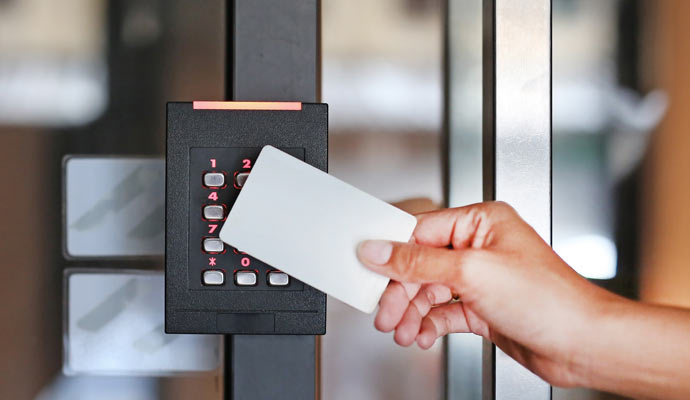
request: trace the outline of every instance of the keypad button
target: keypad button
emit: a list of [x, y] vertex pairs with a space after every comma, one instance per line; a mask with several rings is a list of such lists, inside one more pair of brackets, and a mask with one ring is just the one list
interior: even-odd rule
[[257, 281], [257, 274], [253, 271], [237, 271], [235, 274], [235, 283], [239, 286], [252, 286], [256, 285]]
[[271, 286], [287, 286], [289, 283], [289, 276], [285, 273], [278, 271], [272, 271], [268, 273], [268, 284]]
[[203, 182], [206, 187], [210, 187], [214, 188], [221, 187], [225, 185], [225, 175], [222, 173], [205, 173], [203, 176]]
[[222, 220], [224, 217], [224, 207], [220, 205], [208, 205], [203, 207], [203, 215], [204, 219], [209, 220]]
[[224, 282], [224, 275], [223, 271], [219, 270], [208, 270], [203, 272], [203, 284], [206, 285], [213, 286], [222, 285]]
[[249, 176], [249, 172], [240, 172], [235, 175], [235, 186], [238, 188], [242, 188], [246, 182], [246, 181]]
[[203, 238], [203, 250], [208, 253], [220, 253], [224, 251], [224, 243], [218, 238]]

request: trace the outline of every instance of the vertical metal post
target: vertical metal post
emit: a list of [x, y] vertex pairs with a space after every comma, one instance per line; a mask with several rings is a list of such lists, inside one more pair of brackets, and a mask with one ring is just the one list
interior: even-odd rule
[[[484, 0], [483, 9], [483, 149], [484, 200], [503, 200], [512, 205], [520, 214], [547, 242], [551, 241], [551, 0]], [[483, 399], [551, 399], [551, 387], [491, 344], [484, 344]]]
[[[444, 76], [445, 95], [444, 126], [446, 143], [445, 198], [449, 207], [457, 207], [482, 201], [482, 85], [481, 81], [482, 45], [481, 25], [482, 21], [482, 0], [447, 0], [445, 11]], [[480, 400], [482, 396], [482, 338], [471, 334], [459, 333], [448, 335], [445, 341], [446, 395], [447, 400]]]
[[[227, 18], [226, 97], [233, 100], [262, 100], [316, 102], [320, 97], [320, 0], [230, 0], [227, 4]], [[237, 400], [252, 399], [313, 399], [319, 397], [318, 360], [318, 338], [314, 336], [264, 335], [259, 336], [235, 335], [226, 337], [226, 361], [225, 398]]]

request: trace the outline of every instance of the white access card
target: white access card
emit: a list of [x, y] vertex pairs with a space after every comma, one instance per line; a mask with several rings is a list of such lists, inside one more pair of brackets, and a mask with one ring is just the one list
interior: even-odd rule
[[371, 313], [390, 280], [363, 267], [357, 259], [356, 248], [364, 239], [375, 239], [408, 242], [416, 225], [416, 218], [271, 146], [264, 146], [220, 233], [220, 238], [228, 244], [364, 312]]

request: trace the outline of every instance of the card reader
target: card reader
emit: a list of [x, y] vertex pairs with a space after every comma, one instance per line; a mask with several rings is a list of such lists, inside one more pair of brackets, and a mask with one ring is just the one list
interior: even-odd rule
[[268, 265], [252, 257], [241, 249], [230, 247], [221, 241], [218, 235], [263, 146], [271, 145], [323, 171], [327, 171], [328, 109], [326, 104], [287, 102], [174, 102], [167, 105], [165, 276], [165, 331], [170, 333], [221, 334], [325, 334], [326, 295], [280, 271], [280, 265]]

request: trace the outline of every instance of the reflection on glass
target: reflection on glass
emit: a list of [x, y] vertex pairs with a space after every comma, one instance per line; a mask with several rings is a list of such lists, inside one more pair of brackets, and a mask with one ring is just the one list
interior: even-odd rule
[[119, 270], [70, 269], [66, 271], [65, 278], [66, 297], [64, 310], [67, 320], [65, 324], [63, 372], [67, 375], [120, 375], [163, 376], [195, 373], [218, 374], [221, 363], [222, 339], [216, 335], [182, 335], [164, 334], [164, 277], [162, 272], [150, 272]]
[[[618, 1], [560, 1], [554, 1], [553, 47], [553, 247], [576, 271], [589, 278], [602, 280], [615, 278], [619, 264], [615, 233], [617, 208], [634, 199], [616, 200], [616, 187], [639, 166], [648, 135], [662, 117], [666, 107], [666, 96], [661, 91], [651, 91], [645, 96], [622, 85], [621, 73], [634, 67], [637, 60], [622, 58], [620, 47], [633, 38], [619, 36], [630, 32], [621, 32], [617, 27], [623, 7], [631, 5]], [[622, 21], [627, 27], [634, 21]], [[632, 266], [620, 265], [628, 270]]]
[[[329, 173], [383, 200], [396, 201], [412, 198], [429, 198], [438, 204], [442, 200], [440, 168], [441, 76], [441, 2], [436, 0], [410, 1], [388, 0], [330, 0], [322, 2], [323, 101], [329, 103], [330, 138]], [[442, 346], [440, 342], [430, 350], [424, 351], [416, 347], [402, 348], [394, 343], [392, 335], [376, 331], [373, 326], [374, 315], [363, 314], [329, 297], [328, 302], [328, 330], [322, 341], [322, 394], [326, 399], [434, 399], [442, 397]], [[428, 207], [431, 202], [421, 200], [404, 203], [414, 209]]]
[[72, 0], [61, 2], [46, 0], [24, 0], [20, 1], [0, 2], [0, 124], [61, 127], [82, 125], [94, 120], [104, 112], [107, 105], [107, 70], [105, 56], [105, 29], [102, 23], [106, 4], [104, 1]]
[[[625, 295], [635, 296], [638, 262], [638, 185], [640, 167], [650, 132], [654, 130], [666, 111], [668, 99], [664, 92], [640, 85], [644, 78], [641, 64], [648, 56], [640, 36], [652, 15], [640, 14], [640, 3], [657, 3], [619, 0], [554, 0], [552, 22], [553, 92], [552, 103], [553, 247], [579, 273]], [[448, 87], [449, 171], [452, 182], [449, 193], [450, 206], [457, 206], [481, 200], [481, 157], [482, 51], [481, 0], [449, 0]], [[481, 364], [477, 357], [479, 343], [453, 334], [448, 340], [448, 388], [452, 398], [479, 399], [482, 393], [469, 389], [468, 376], [474, 376], [474, 386], [478, 385], [481, 377], [474, 374]], [[610, 397], [590, 391], [554, 389], [554, 398], [581, 399], [601, 399]]]
[[[224, 392], [216, 363], [222, 352], [183, 346], [179, 350], [188, 354], [170, 354], [168, 350], [195, 338], [172, 339], [162, 333], [162, 275], [157, 276], [159, 290], [148, 290], [145, 285], [113, 284], [91, 285], [71, 311], [82, 314], [69, 331], [84, 334], [71, 345], [66, 372], [90, 375], [66, 375], [63, 371], [63, 318], [69, 315], [61, 308], [67, 298], [62, 286], [64, 268], [80, 266], [80, 262], [66, 258], [63, 251], [63, 197], [75, 195], [77, 216], [69, 224], [77, 234], [73, 256], [91, 256], [88, 266], [102, 271], [126, 268], [142, 270], [162, 269], [163, 180], [164, 118], [166, 100], [223, 98], [223, 1], [204, 1], [204, 7], [192, 7], [184, 1], [0, 0], [0, 181], [7, 190], [1, 191], [3, 278], [0, 282], [0, 300], [4, 305], [0, 317], [4, 329], [0, 330], [0, 352], [3, 356], [0, 389], [1, 399], [190, 399], [220, 399]], [[154, 161], [156, 173], [133, 171], [120, 177], [141, 193], [130, 193], [118, 186], [113, 194], [103, 182], [113, 177], [101, 170], [77, 185], [76, 191], [63, 190], [62, 161], [65, 155], [89, 155], [102, 160], [105, 155], [142, 156]], [[214, 371], [176, 374], [183, 371], [177, 361], [194, 360], [213, 354]], [[118, 243], [88, 235], [111, 223], [120, 226], [123, 240]], [[131, 373], [121, 366], [134, 364], [143, 377], [102, 376]], [[113, 208], [132, 217], [128, 226], [116, 223]], [[113, 255], [146, 255], [159, 254], [145, 259], [131, 257], [121, 262], [106, 258]], [[150, 361], [159, 356], [165, 367], [154, 372]], [[114, 344], [130, 343], [130, 352], [106, 353], [122, 349]], [[131, 295], [133, 286], [146, 299]]]

